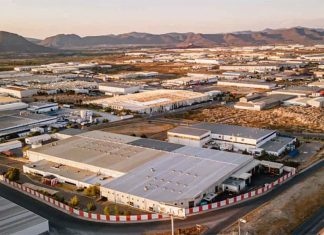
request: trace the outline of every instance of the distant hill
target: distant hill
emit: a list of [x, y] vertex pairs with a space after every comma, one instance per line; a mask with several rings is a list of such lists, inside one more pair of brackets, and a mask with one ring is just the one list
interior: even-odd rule
[[45, 53], [52, 52], [56, 51], [56, 50], [52, 48], [48, 48], [40, 45], [35, 44], [27, 40], [23, 37], [19, 35], [16, 34], [3, 31], [0, 31], [0, 53]]
[[85, 49], [105, 47], [112, 47], [145, 46], [176, 47], [202, 47], [225, 46], [244, 46], [297, 43], [307, 45], [324, 44], [324, 30], [299, 27], [284, 29], [268, 29], [256, 32], [248, 31], [236, 32], [232, 33], [216, 34], [184, 33], [151, 34], [147, 33], [139, 33], [135, 32], [116, 35], [92, 36], [83, 37], [73, 34], [61, 34], [47, 38], [40, 42], [39, 45], [61, 49]]

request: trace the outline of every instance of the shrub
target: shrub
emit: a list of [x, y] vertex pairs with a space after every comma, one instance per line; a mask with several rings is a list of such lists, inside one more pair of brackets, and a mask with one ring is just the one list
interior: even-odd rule
[[88, 204], [87, 202], [87, 207], [88, 211], [92, 211], [96, 209], [96, 207], [94, 203], [93, 202], [89, 202]]
[[110, 215], [110, 210], [108, 206], [105, 206], [103, 211], [105, 215]]
[[15, 181], [19, 180], [19, 177], [20, 173], [19, 169], [15, 168], [11, 168], [6, 172], [5, 177], [6, 178], [11, 181]]
[[90, 186], [84, 190], [84, 193], [88, 196], [94, 196], [99, 195], [100, 191], [98, 186]]
[[117, 205], [115, 205], [114, 210], [115, 215], [119, 215], [119, 209]]
[[79, 200], [77, 196], [73, 196], [70, 200], [69, 204], [71, 207], [75, 207], [78, 206], [79, 202]]

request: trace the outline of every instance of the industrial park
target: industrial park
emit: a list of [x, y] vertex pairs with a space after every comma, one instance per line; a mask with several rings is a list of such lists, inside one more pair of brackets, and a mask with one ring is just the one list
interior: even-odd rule
[[[223, 31], [215, 34], [206, 31], [212, 22], [198, 13], [199, 33], [187, 16], [193, 17], [192, 13], [181, 13], [187, 8], [174, 3], [177, 15], [170, 9], [170, 19], [163, 18], [159, 27], [149, 9], [155, 11], [157, 18], [162, 17], [155, 6], [148, 7], [140, 0], [137, 6], [107, 6], [112, 3], [87, 3], [89, 18], [87, 22], [80, 18], [83, 5], [73, 7], [74, 16], [67, 14], [65, 23], [60, 26], [65, 34], [31, 37], [0, 31], [0, 234], [8, 235], [15, 234], [27, 235], [50, 234], [206, 235], [277, 234], [323, 234], [324, 224], [323, 202], [324, 108], [324, 25], [308, 27], [295, 26], [245, 30], [233, 31], [227, 15], [219, 18], [227, 3], [219, 3], [219, 13], [213, 4], [204, 2], [206, 9], [188, 1], [189, 12], [214, 10], [212, 19], [222, 22], [219, 26]], [[130, 20], [133, 9], [146, 18], [141, 10], [146, 9], [153, 27], [175, 28], [165, 33], [146, 33], [142, 32], [118, 33], [127, 25], [140, 26], [139, 15]], [[269, 18], [279, 17], [270, 6], [269, 14], [264, 10], [275, 2], [270, 0], [267, 7], [247, 4]], [[266, 22], [256, 11], [251, 16], [238, 18], [235, 23], [243, 29], [242, 22], [253, 16], [255, 26]], [[125, 22], [112, 25], [118, 11], [125, 8]], [[112, 29], [96, 36], [92, 33], [105, 26], [102, 21]], [[13, 3], [25, 10], [26, 22], [30, 19], [27, 8], [19, 3]], [[39, 35], [47, 35], [45, 28], [40, 29], [32, 22]], [[181, 33], [175, 26], [185, 32], [189, 24], [195, 32]], [[235, 16], [244, 12], [232, 5]], [[41, 8], [51, 16], [47, 2]], [[34, 3], [27, 7], [32, 13], [36, 8]], [[74, 24], [75, 32], [64, 30]], [[4, 4], [8, 11], [16, 11], [11, 6]], [[57, 32], [56, 23], [52, 22], [53, 32]], [[297, 4], [291, 14], [296, 14], [297, 8], [302, 11]], [[55, 11], [63, 7], [53, 4]], [[109, 14], [116, 15], [113, 21]]]

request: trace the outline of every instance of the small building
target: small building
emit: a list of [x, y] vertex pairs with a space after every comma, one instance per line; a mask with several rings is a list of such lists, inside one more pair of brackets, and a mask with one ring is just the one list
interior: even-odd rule
[[42, 183], [47, 185], [54, 186], [58, 183], [58, 180], [56, 176], [52, 175], [45, 175], [47, 176], [43, 176], [42, 179]]
[[30, 137], [25, 138], [25, 143], [30, 145], [39, 144], [45, 141], [47, 141], [51, 139], [51, 136], [48, 134], [43, 134], [41, 135]]
[[179, 126], [167, 132], [168, 138], [168, 142], [172, 143], [179, 144], [187, 145], [197, 147], [203, 147], [203, 145], [211, 139], [211, 131], [189, 127], [183, 126]]
[[108, 95], [121, 95], [132, 94], [140, 91], [140, 86], [123, 83], [100, 83], [98, 84], [100, 92], [103, 92]]
[[277, 86], [276, 85], [275, 83], [271, 83], [264, 81], [260, 80], [260, 81], [239, 80], [225, 80], [227, 81], [221, 80], [223, 81], [218, 81], [217, 84], [219, 86], [227, 86], [242, 87], [251, 88], [266, 89], [268, 90], [273, 89]]
[[324, 106], [324, 97], [317, 97], [319, 98], [315, 98], [308, 101], [308, 103], [309, 105], [314, 107], [323, 108]]
[[281, 163], [273, 162], [262, 160], [261, 162], [261, 166], [262, 166], [266, 173], [268, 173], [276, 175], [280, 175], [282, 174], [284, 169], [284, 165]]
[[13, 149], [20, 148], [22, 147], [22, 143], [20, 141], [16, 140], [12, 141], [11, 141], [3, 143], [0, 144], [0, 152], [4, 152], [9, 151]]
[[18, 99], [7, 96], [0, 96], [0, 111], [6, 111], [15, 110], [24, 109], [28, 107], [28, 104], [22, 102]]
[[5, 87], [0, 87], [0, 93], [6, 94], [11, 96], [13, 97], [20, 98], [24, 98], [33, 96], [33, 95], [37, 94], [38, 90], [36, 89], [32, 89], [24, 87], [16, 86], [9, 86]]
[[59, 108], [57, 103], [47, 102], [34, 102], [29, 104], [29, 108], [26, 110], [28, 110], [34, 113], [46, 113], [58, 110]]

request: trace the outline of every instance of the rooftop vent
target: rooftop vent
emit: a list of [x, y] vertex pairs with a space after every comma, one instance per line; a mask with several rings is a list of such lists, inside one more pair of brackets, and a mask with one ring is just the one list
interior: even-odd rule
[[148, 187], [146, 186], [144, 186], [144, 191], [148, 191]]

